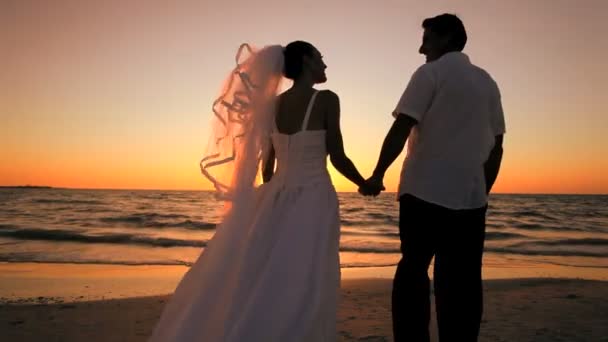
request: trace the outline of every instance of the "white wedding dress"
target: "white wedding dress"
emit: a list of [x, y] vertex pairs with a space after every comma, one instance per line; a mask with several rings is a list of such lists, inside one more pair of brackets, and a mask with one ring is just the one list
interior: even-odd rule
[[[217, 232], [199, 258], [185, 275], [167, 305], [149, 341], [239, 341], [336, 341], [336, 312], [340, 278], [339, 255], [339, 212], [337, 196], [326, 167], [327, 154], [324, 130], [307, 130], [308, 122], [317, 93], [315, 91], [308, 105], [301, 132], [290, 135], [279, 133], [275, 126], [271, 137], [277, 160], [277, 169], [271, 181], [260, 186], [256, 191], [256, 215], [246, 223], [239, 220], [237, 212], [230, 216], [217, 228]], [[233, 234], [235, 225], [239, 225], [240, 234]]]

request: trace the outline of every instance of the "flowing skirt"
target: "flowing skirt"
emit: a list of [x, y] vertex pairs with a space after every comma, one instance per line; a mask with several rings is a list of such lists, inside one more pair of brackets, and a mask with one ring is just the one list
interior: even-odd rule
[[329, 179], [312, 184], [288, 187], [272, 181], [258, 188], [257, 198], [250, 214], [240, 214], [235, 210], [228, 214], [207, 247], [183, 278], [166, 306], [149, 342], [170, 341], [336, 341], [336, 312], [340, 278], [339, 255], [339, 208], [335, 190]]

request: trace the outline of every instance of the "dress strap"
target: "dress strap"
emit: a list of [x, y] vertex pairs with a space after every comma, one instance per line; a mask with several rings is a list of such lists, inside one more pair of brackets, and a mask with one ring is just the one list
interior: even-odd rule
[[305, 116], [303, 121], [301, 131], [307, 130], [309, 118], [317, 95], [318, 94], [318, 90], [315, 90], [309, 102]]

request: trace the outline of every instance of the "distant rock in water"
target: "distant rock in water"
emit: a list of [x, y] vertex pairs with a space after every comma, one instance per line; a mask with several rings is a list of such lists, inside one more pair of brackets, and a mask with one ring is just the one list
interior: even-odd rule
[[23, 185], [21, 186], [0, 186], [0, 188], [19, 189], [53, 189], [53, 187], [49, 186], [43, 186], [27, 185]]

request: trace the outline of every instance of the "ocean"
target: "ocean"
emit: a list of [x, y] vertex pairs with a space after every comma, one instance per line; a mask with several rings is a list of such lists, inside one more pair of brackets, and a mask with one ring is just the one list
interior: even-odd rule
[[[211, 192], [198, 191], [122, 190], [99, 190], [44, 188], [2, 188], [0, 192], [0, 262], [22, 263], [26, 262], [135, 265], [191, 265], [212, 237], [219, 222], [222, 204], [216, 200]], [[540, 270], [545, 266], [556, 265], [573, 269], [582, 268], [603, 278], [608, 278], [608, 195], [542, 195], [492, 194], [489, 203], [484, 261], [484, 265], [497, 268], [536, 267]], [[342, 268], [392, 266], [399, 262], [398, 207], [394, 193], [384, 193], [376, 198], [365, 198], [356, 193], [339, 193], [342, 225], [340, 251]]]

